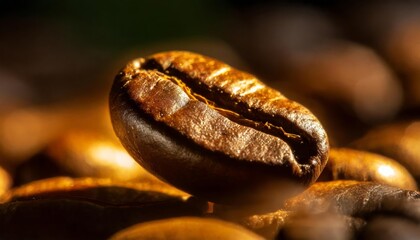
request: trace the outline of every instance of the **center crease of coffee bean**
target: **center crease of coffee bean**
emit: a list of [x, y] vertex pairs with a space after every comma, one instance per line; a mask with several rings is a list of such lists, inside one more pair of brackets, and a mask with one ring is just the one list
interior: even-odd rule
[[[303, 143], [302, 137], [297, 134], [287, 132], [281, 127], [273, 124], [267, 121], [263, 122], [247, 118], [240, 114], [234, 111], [218, 106], [217, 106], [216, 102], [211, 100], [202, 94], [200, 94], [195, 91], [185, 83], [184, 79], [176, 74], [171, 73], [171, 71], [167, 70], [160, 69], [161, 67], [156, 65], [151, 61], [145, 63], [144, 70], [160, 72], [166, 76], [168, 80], [180, 87], [189, 97], [191, 99], [205, 103], [206, 105], [215, 110], [225, 117], [234, 122], [241, 125], [249, 127], [276, 137], [282, 138], [282, 136], [290, 140], [300, 144]], [[207, 94], [211, 95], [212, 89], [208, 89], [208, 93]], [[223, 94], [223, 90], [217, 90], [215, 91]], [[248, 108], [247, 111], [251, 113], [253, 110]], [[200, 81], [196, 85], [202, 85]], [[233, 104], [238, 105], [237, 101]]]

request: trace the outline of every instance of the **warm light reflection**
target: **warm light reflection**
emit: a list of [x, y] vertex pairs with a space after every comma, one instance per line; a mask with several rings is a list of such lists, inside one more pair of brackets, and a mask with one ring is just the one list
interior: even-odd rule
[[395, 176], [396, 173], [395, 172], [393, 168], [387, 165], [382, 165], [378, 167], [378, 173], [383, 176], [386, 177], [390, 177]]
[[132, 169], [138, 167], [138, 164], [132, 159], [130, 155], [121, 149], [118, 149], [114, 146], [110, 144], [104, 143], [98, 143], [90, 146], [89, 145], [88, 154], [92, 156], [92, 160], [96, 161], [99, 165], [106, 165], [119, 168]]

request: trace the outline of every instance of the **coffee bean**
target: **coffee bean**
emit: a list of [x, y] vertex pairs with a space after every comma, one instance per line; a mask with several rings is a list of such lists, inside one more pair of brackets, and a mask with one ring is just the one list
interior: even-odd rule
[[406, 219], [415, 224], [419, 223], [420, 219], [420, 193], [416, 191], [406, 190], [372, 182], [342, 181], [319, 182], [315, 183], [307, 190], [303, 193], [286, 201], [285, 205], [280, 209], [271, 213], [257, 214], [244, 218], [241, 223], [245, 226], [255, 231], [269, 239], [277, 238], [282, 239], [323, 239], [327, 238], [323, 233], [338, 239], [345, 237], [344, 239], [352, 239], [362, 233], [369, 222], [374, 218], [378, 216], [397, 216], [402, 219]]
[[341, 214], [352, 216], [362, 217], [382, 210], [386, 202], [395, 201], [400, 202], [407, 201], [420, 202], [420, 192], [411, 190], [405, 190], [398, 188], [372, 182], [362, 182], [346, 180], [339, 180], [327, 182], [318, 182], [312, 185], [308, 190], [297, 196], [288, 200], [285, 204], [285, 210], [292, 211], [309, 211], [316, 208], [319, 212], [326, 211], [330, 211]]
[[85, 177], [108, 178], [124, 181], [138, 181], [147, 178], [155, 178], [141, 167], [125, 150], [115, 139], [108, 137], [104, 134], [93, 131], [79, 129], [64, 133], [49, 144], [44, 151], [44, 155], [61, 168], [75, 177]]
[[402, 84], [404, 92], [405, 108], [410, 109], [414, 112], [418, 112], [420, 105], [420, 86], [419, 82], [420, 64], [420, 5], [418, 1], [388, 1], [384, 2], [370, 1], [366, 4], [349, 4], [349, 6], [342, 6], [338, 9], [333, 10], [331, 15], [336, 15], [345, 25], [347, 33], [350, 37], [370, 46], [384, 58], [398, 75], [399, 79]]
[[110, 179], [86, 178], [55, 177], [32, 182], [9, 190], [0, 199], [0, 203], [2, 203], [37, 197], [52, 195], [67, 196], [71, 196], [74, 191], [83, 191], [87, 189], [91, 189], [96, 187], [100, 187], [104, 188], [109, 187], [116, 187], [133, 189], [141, 191], [151, 191], [163, 193], [172, 196], [183, 198], [188, 198], [190, 195], [160, 181], [153, 179], [144, 179], [140, 182], [132, 182], [118, 181]]
[[405, 167], [404, 167], [394, 160], [381, 155], [376, 154], [364, 151], [356, 150], [348, 148], [331, 148], [328, 162], [318, 181], [345, 180], [372, 181], [389, 185], [405, 189], [409, 189], [413, 190], [417, 189], [417, 185], [414, 179]]
[[108, 180], [87, 178], [80, 179], [64, 178], [55, 178], [32, 183], [10, 191], [7, 198], [3, 198], [0, 208], [0, 239], [105, 239], [117, 231], [137, 223], [164, 218], [182, 216], [198, 216], [203, 214], [206, 206], [206, 202], [192, 201], [186, 193], [180, 194], [165, 185], [156, 185], [148, 183], [128, 184], [120, 183]]
[[373, 128], [362, 137], [353, 143], [352, 147], [363, 150], [377, 153], [394, 159], [406, 168], [416, 180], [418, 185], [420, 182], [420, 148], [418, 147], [420, 143], [420, 121], [407, 121], [403, 122], [398, 122], [380, 126]]
[[182, 217], [178, 218], [173, 218], [142, 223], [123, 230], [117, 233], [110, 238], [111, 240], [134, 239], [192, 239], [190, 240], [199, 239], [224, 239], [228, 240], [231, 239], [258, 240], [263, 238], [248, 230], [238, 225], [228, 222], [220, 220], [207, 218], [187, 217]]
[[115, 137], [110, 137], [102, 132], [89, 129], [83, 129], [81, 128], [70, 131], [63, 131], [58, 137], [51, 141], [39, 152], [14, 168], [14, 186], [18, 186], [32, 181], [59, 176], [82, 177], [109, 178], [124, 181], [140, 181], [147, 178], [155, 178], [137, 163], [125, 150]]
[[303, 190], [301, 186], [307, 186], [315, 181], [325, 165], [328, 152], [328, 143], [326, 134], [316, 117], [301, 105], [286, 98], [279, 92], [266, 86], [252, 75], [242, 72], [211, 58], [188, 52], [166, 52], [131, 61], [117, 76], [112, 89], [110, 99], [111, 117], [115, 132], [127, 150], [142, 166], [166, 181], [194, 195], [221, 202], [274, 201], [278, 202]]

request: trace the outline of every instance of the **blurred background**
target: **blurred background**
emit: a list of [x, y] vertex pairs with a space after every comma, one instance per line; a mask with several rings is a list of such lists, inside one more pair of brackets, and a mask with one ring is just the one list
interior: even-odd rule
[[[420, 1], [299, 1], [215, 0], [142, 1], [126, 0], [117, 1], [101, 0], [82, 1], [22, 0], [1, 0], [0, 5], [0, 164], [10, 172], [21, 173], [27, 163], [36, 159], [36, 166], [44, 166], [46, 157], [56, 159], [57, 139], [64, 143], [68, 132], [92, 132], [116, 142], [109, 121], [107, 106], [108, 93], [114, 77], [121, 67], [131, 59], [165, 50], [188, 50], [214, 57], [239, 69], [253, 73], [270, 86], [279, 89], [284, 95], [305, 105], [318, 117], [326, 128], [333, 146], [345, 146], [373, 127], [395, 121], [418, 118], [420, 102]], [[29, 181], [38, 177], [27, 173], [15, 174], [15, 183]], [[41, 173], [57, 175], [59, 171], [51, 166], [51, 173]], [[78, 172], [70, 167], [66, 171]]]

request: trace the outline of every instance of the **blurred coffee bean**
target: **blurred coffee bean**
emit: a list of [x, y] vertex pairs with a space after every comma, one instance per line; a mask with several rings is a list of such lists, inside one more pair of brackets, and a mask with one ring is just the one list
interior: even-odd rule
[[318, 181], [345, 180], [372, 181], [406, 189], [416, 190], [417, 186], [416, 182], [407, 169], [392, 159], [376, 154], [364, 151], [356, 150], [348, 148], [331, 148], [329, 155], [329, 159], [325, 168]]
[[332, 21], [321, 11], [309, 7], [288, 5], [267, 9], [247, 10], [242, 12], [243, 20], [235, 23], [240, 30], [232, 31], [232, 40], [248, 61], [256, 67], [257, 72], [275, 84], [286, 84], [300, 91], [302, 95], [307, 95], [339, 104], [347, 111], [351, 112], [357, 119], [370, 124], [391, 119], [398, 113], [402, 102], [402, 93], [400, 84], [386, 63], [372, 50], [362, 45], [342, 39]]
[[320, 46], [316, 49], [304, 55], [289, 68], [288, 76], [291, 80], [290, 85], [295, 88], [300, 90], [301, 94], [315, 97], [325, 101], [340, 105], [348, 111], [352, 112], [361, 120], [368, 123], [373, 123], [391, 119], [397, 114], [401, 106], [402, 100], [402, 92], [400, 84], [394, 76], [392, 72], [385, 63], [373, 50], [355, 43], [333, 39], [329, 43]]
[[74, 129], [78, 129], [82, 128], [89, 129], [113, 136], [111, 124], [110, 125], [107, 101], [105, 96], [97, 101], [90, 98], [83, 98], [66, 102], [40, 106], [34, 106], [14, 109], [0, 116], [0, 156], [3, 156], [4, 165], [14, 167], [37, 153], [53, 140], [65, 132]]
[[135, 181], [150, 180], [159, 181], [158, 179], [146, 171], [136, 162], [130, 156], [117, 141], [118, 140], [96, 132], [78, 129], [70, 132], [64, 133], [59, 137], [51, 142], [41, 151], [29, 159], [18, 165], [13, 170], [14, 186], [19, 186], [33, 181], [47, 178], [60, 176], [83, 177], [106, 178], [124, 181]]
[[372, 182], [363, 182], [347, 180], [338, 180], [327, 182], [318, 182], [312, 185], [308, 190], [294, 198], [289, 199], [285, 204], [285, 210], [292, 211], [313, 211], [324, 212], [329, 211], [350, 216], [361, 217], [365, 216], [373, 212], [379, 211], [383, 208], [384, 202], [393, 201], [401, 202], [406, 201], [411, 201], [420, 202], [420, 192], [416, 191], [402, 189], [390, 186]]
[[381, 215], [398, 216], [403, 219], [408, 219], [416, 224], [420, 219], [420, 192], [400, 189], [386, 185], [370, 182], [346, 181], [333, 181], [329, 182], [320, 182], [316, 183], [303, 193], [287, 201], [284, 208], [271, 213], [253, 215], [245, 219], [242, 224], [266, 237], [266, 238], [271, 239], [279, 233], [278, 239], [355, 239], [364, 229], [367, 223], [377, 216]]
[[315, 49], [320, 45], [337, 34], [337, 30], [334, 25], [327, 16], [317, 9], [302, 5], [289, 5], [285, 6], [279, 5], [269, 5], [242, 9], [236, 12], [232, 16], [230, 24], [226, 25], [227, 30], [226, 34], [238, 51], [241, 56], [250, 63], [256, 73], [266, 79], [279, 81], [285, 79], [284, 73], [290, 66], [289, 64], [294, 62], [309, 51]]
[[6, 239], [103, 239], [120, 230], [134, 224], [147, 221], [178, 216], [197, 216], [202, 215], [206, 208], [206, 203], [194, 200], [189, 200], [188, 195], [176, 193], [169, 187], [144, 183], [134, 185], [94, 179], [82, 179], [56, 178], [30, 184], [11, 191], [0, 206], [0, 238]]
[[355, 148], [377, 153], [394, 159], [406, 168], [416, 180], [418, 185], [420, 184], [420, 121], [409, 121], [403, 122], [393, 123], [377, 127], [368, 132], [362, 137], [354, 142], [352, 145]]
[[48, 145], [45, 151], [45, 155], [67, 172], [76, 177], [85, 177], [108, 178], [125, 181], [134, 181], [146, 178], [156, 178], [142, 168], [125, 150], [118, 141], [118, 140], [96, 132], [80, 129], [65, 133]]
[[419, 83], [420, 63], [420, 3], [417, 1], [402, 1], [388, 0], [386, 1], [368, 1], [364, 4], [354, 4], [350, 2], [331, 12], [331, 15], [335, 15], [337, 19], [341, 22], [348, 32], [349, 36], [371, 46], [384, 57], [399, 74], [402, 80], [405, 92], [406, 107], [419, 109], [420, 105], [420, 87]]
[[22, 199], [27, 199], [38, 196], [47, 195], [51, 193], [64, 196], [68, 195], [71, 196], [74, 191], [90, 189], [97, 187], [115, 187], [128, 188], [143, 191], [149, 191], [160, 192], [169, 195], [179, 197], [184, 199], [189, 197], [190, 195], [175, 188], [163, 182], [152, 179], [145, 179], [140, 182], [133, 182], [121, 181], [109, 179], [87, 178], [54, 177], [54, 178], [45, 179], [31, 182], [31, 183], [18, 187], [12, 189], [4, 194], [0, 202], [7, 202]]
[[188, 240], [199, 239], [227, 239], [225, 240], [234, 239], [242, 239], [246, 240], [257, 239], [263, 239], [263, 238], [248, 230], [238, 225], [228, 222], [220, 220], [208, 218], [201, 218], [184, 217], [180, 218], [172, 218], [161, 220], [147, 222], [135, 225], [119, 232], [112, 236], [110, 239], [114, 240], [131, 239], [163, 239], [184, 239]]

